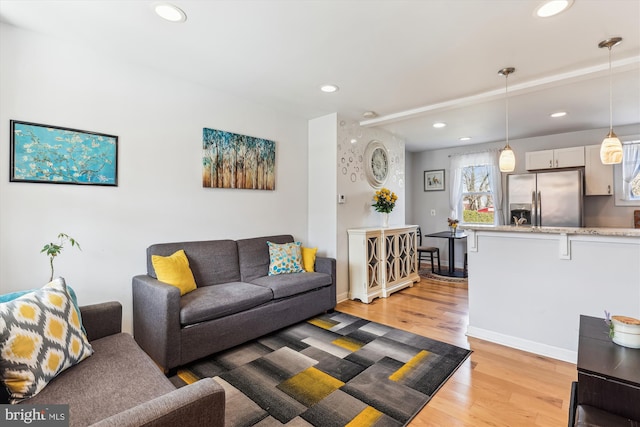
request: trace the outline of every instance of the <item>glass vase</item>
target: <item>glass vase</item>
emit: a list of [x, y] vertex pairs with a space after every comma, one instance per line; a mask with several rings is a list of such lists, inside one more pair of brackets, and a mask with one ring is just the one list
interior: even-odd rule
[[383, 222], [382, 227], [387, 228], [389, 225], [389, 213], [382, 213]]

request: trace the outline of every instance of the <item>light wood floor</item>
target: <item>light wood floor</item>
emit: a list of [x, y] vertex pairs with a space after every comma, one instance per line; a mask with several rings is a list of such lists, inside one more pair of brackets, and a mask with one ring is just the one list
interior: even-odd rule
[[506, 426], [510, 427], [539, 426], [567, 426], [571, 382], [577, 379], [576, 365], [540, 356], [465, 336], [468, 319], [468, 302], [466, 286], [423, 280], [422, 281], [387, 298], [376, 299], [371, 304], [364, 304], [357, 301], [346, 301], [338, 304], [337, 310], [472, 350], [472, 354], [409, 425], [413, 427], [420, 426]]

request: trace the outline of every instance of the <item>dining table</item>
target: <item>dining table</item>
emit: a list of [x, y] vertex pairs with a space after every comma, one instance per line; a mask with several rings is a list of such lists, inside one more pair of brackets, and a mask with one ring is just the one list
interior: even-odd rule
[[444, 238], [448, 239], [448, 270], [440, 270], [438, 274], [450, 277], [467, 277], [466, 269], [456, 271], [455, 266], [455, 240], [467, 239], [467, 234], [463, 231], [456, 230], [455, 232], [449, 231], [438, 232], [424, 235], [424, 237], [431, 238]]

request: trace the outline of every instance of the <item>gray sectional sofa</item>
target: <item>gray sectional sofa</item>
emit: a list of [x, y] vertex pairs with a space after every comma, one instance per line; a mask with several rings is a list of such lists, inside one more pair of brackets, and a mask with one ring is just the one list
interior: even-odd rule
[[[133, 324], [135, 341], [162, 367], [168, 370], [234, 346], [333, 309], [336, 304], [336, 264], [334, 258], [316, 257], [315, 272], [294, 273], [269, 276], [268, 271], [270, 261], [267, 241], [281, 244], [295, 241], [289, 234], [238, 240], [221, 240], [154, 244], [147, 249], [147, 274], [135, 276], [132, 281], [133, 293]], [[198, 288], [180, 297], [179, 288], [158, 281], [152, 263], [152, 255], [168, 256], [181, 249], [185, 251]]]
[[83, 325], [94, 351], [93, 355], [62, 372], [35, 396], [18, 404], [36, 405], [69, 404], [69, 426], [111, 426], [115, 427], [142, 426], [214, 426], [223, 427], [225, 419], [225, 394], [223, 388], [211, 378], [206, 378], [177, 390], [163, 373], [135, 342], [130, 334], [121, 333], [122, 307], [117, 301], [80, 307]]

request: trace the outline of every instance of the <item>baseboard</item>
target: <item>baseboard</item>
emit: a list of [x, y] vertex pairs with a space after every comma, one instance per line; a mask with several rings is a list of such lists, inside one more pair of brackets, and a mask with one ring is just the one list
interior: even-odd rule
[[558, 347], [550, 346], [549, 345], [520, 338], [499, 333], [485, 329], [468, 326], [466, 335], [470, 337], [476, 338], [517, 349], [571, 363], [575, 364], [577, 361], [577, 352]]
[[348, 300], [348, 292], [343, 292], [345, 293], [337, 294], [337, 303], [339, 303]]

